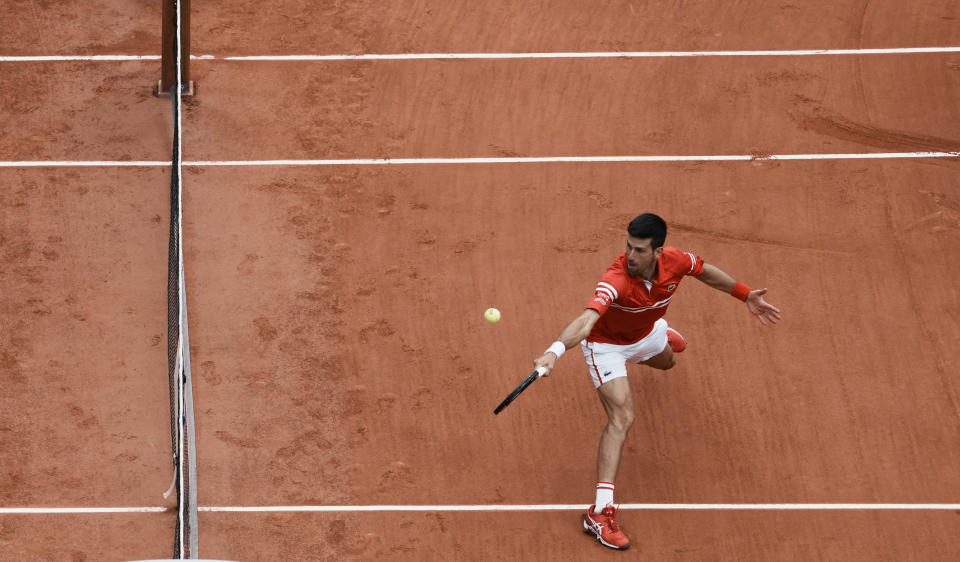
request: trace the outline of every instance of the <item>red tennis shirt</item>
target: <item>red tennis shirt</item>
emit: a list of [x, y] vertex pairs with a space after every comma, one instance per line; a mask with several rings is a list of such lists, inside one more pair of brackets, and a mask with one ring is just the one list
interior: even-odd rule
[[657, 262], [656, 280], [648, 281], [639, 276], [631, 276], [627, 271], [626, 252], [617, 258], [598, 282], [594, 296], [586, 307], [597, 311], [601, 316], [586, 339], [590, 342], [609, 343], [619, 345], [627, 345], [637, 342], [652, 331], [654, 323], [664, 315], [677, 287], [684, 276], [689, 275], [699, 276], [703, 272], [704, 260], [697, 255], [666, 246]]

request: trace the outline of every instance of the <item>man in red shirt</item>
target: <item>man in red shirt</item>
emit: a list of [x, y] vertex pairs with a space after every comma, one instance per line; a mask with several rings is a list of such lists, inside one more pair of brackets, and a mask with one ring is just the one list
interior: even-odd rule
[[698, 256], [664, 245], [667, 230], [666, 223], [657, 215], [645, 213], [632, 220], [627, 229], [626, 252], [617, 258], [598, 282], [594, 296], [582, 313], [566, 327], [546, 352], [533, 363], [545, 376], [553, 369], [558, 358], [568, 349], [579, 343], [608, 420], [601, 436], [598, 451], [596, 500], [583, 517], [584, 530], [605, 546], [620, 550], [628, 548], [630, 543], [616, 520], [617, 507], [613, 503], [614, 482], [619, 466], [622, 447], [634, 419], [634, 406], [626, 370], [626, 363], [641, 363], [657, 369], [668, 370], [676, 364], [674, 354], [684, 350], [685, 340], [662, 319], [678, 285], [684, 276], [691, 275], [710, 286], [739, 298], [762, 323], [776, 323], [780, 318], [780, 311], [762, 299], [768, 289], [752, 290]]

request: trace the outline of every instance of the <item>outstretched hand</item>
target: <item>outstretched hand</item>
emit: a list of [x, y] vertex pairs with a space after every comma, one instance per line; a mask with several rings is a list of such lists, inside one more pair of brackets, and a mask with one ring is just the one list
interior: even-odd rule
[[766, 302], [762, 296], [767, 293], [767, 288], [753, 290], [747, 295], [746, 303], [751, 313], [755, 315], [762, 324], [766, 325], [768, 321], [775, 325], [780, 319], [780, 310], [774, 306]]

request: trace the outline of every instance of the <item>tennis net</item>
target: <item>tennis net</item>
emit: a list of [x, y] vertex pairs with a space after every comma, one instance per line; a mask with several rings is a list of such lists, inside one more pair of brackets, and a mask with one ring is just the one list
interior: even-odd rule
[[196, 489], [195, 436], [191, 372], [190, 363], [182, 236], [182, 133], [183, 57], [181, 0], [173, 0], [175, 7], [176, 31], [174, 43], [174, 55], [176, 62], [176, 83], [171, 89], [174, 134], [173, 138], [170, 198], [170, 223], [168, 265], [168, 365], [172, 442], [178, 512], [174, 544], [174, 559], [198, 559], [198, 537]]

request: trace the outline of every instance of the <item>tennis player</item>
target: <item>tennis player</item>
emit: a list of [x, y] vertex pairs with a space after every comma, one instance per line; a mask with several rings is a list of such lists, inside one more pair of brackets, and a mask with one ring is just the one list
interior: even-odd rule
[[607, 423], [599, 440], [595, 502], [583, 516], [583, 529], [605, 546], [619, 550], [628, 549], [630, 541], [620, 528], [616, 518], [618, 508], [614, 503], [614, 484], [619, 466], [623, 444], [634, 419], [634, 406], [626, 369], [626, 362], [642, 364], [665, 371], [675, 366], [675, 354], [684, 350], [686, 342], [678, 332], [669, 327], [663, 317], [682, 279], [689, 274], [710, 286], [740, 299], [762, 324], [775, 323], [780, 319], [780, 311], [762, 298], [768, 289], [753, 290], [696, 255], [664, 245], [667, 229], [666, 223], [657, 215], [648, 213], [637, 216], [627, 227], [626, 252], [617, 258], [598, 282], [594, 295], [584, 311], [563, 330], [557, 339], [533, 364], [549, 373], [566, 350], [580, 344], [590, 374], [607, 417]]

